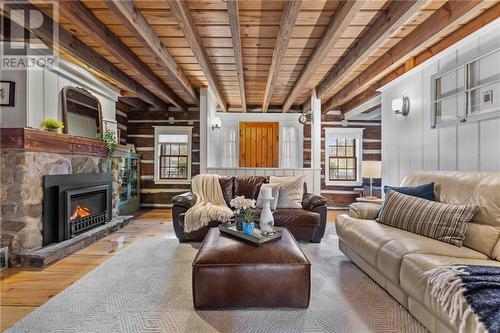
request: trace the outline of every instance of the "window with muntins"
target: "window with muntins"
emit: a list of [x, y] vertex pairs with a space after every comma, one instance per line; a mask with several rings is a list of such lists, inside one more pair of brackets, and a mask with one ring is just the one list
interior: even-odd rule
[[356, 139], [350, 138], [332, 138], [329, 143], [329, 179], [332, 181], [356, 181], [357, 175]]
[[191, 176], [191, 127], [171, 127], [163, 126], [155, 128], [155, 182], [159, 183], [186, 182], [190, 180]]

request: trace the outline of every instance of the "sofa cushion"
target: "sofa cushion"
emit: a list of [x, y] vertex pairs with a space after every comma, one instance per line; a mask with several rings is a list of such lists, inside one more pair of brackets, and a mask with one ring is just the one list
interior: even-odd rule
[[233, 197], [239, 196], [243, 196], [248, 199], [258, 200], [257, 199], [260, 188], [262, 184], [266, 183], [267, 178], [263, 176], [235, 176], [234, 179], [234, 186]]
[[[405, 256], [402, 262], [400, 275], [401, 287], [407, 294], [443, 322], [449, 325], [453, 331], [458, 331], [458, 323], [454, 323], [450, 324], [448, 314], [442, 308], [434, 297], [430, 293], [430, 288], [427, 283], [426, 272], [434, 267], [455, 264], [462, 264], [485, 265], [500, 266], [500, 262], [494, 260], [480, 259], [460, 258], [456, 256], [428, 255], [429, 254], [410, 254]], [[475, 332], [475, 320], [468, 320], [466, 327], [465, 332]]]
[[219, 183], [221, 187], [224, 198], [224, 200], [228, 206], [230, 202], [233, 197], [233, 189], [234, 177], [230, 176], [220, 176], [219, 179]]
[[387, 194], [389, 190], [393, 190], [400, 193], [420, 198], [432, 201], [434, 200], [434, 183], [425, 184], [413, 186], [404, 186], [400, 187], [390, 186], [384, 186], [384, 193]]
[[462, 246], [467, 226], [466, 223], [471, 220], [480, 207], [469, 205], [454, 205], [436, 202], [423, 199], [407, 195], [390, 190], [386, 198], [383, 209], [377, 221], [388, 225], [412, 232], [438, 240], [458, 246]]
[[308, 210], [300, 209], [278, 209], [273, 212], [274, 222], [275, 226], [281, 227], [294, 226], [301, 226], [316, 227], [320, 225], [320, 214]]
[[275, 184], [281, 184], [280, 188], [278, 200], [277, 208], [302, 208], [302, 200], [304, 191], [305, 175], [300, 176], [286, 177], [281, 177], [271, 176], [268, 183]]
[[[410, 186], [430, 182], [435, 182], [435, 200], [442, 202], [454, 204], [470, 204], [477, 205], [481, 208], [471, 221], [475, 223], [494, 226], [500, 229], [500, 172], [481, 172], [459, 171], [417, 171], [409, 174], [402, 182], [402, 186]], [[466, 245], [488, 255], [497, 252], [492, 248], [485, 248], [481, 235], [471, 235], [477, 231], [482, 234], [486, 228], [474, 228], [466, 233], [471, 233], [470, 238], [471, 242]], [[493, 257], [500, 258], [500, 252]]]
[[360, 256], [379, 270], [383, 275], [394, 283], [399, 284], [399, 279], [401, 263], [404, 257], [409, 254], [417, 253], [438, 254], [454, 256], [459, 256], [465, 258], [488, 259], [487, 256], [477, 251], [464, 247], [459, 247], [423, 236], [368, 220], [363, 220], [352, 218], [346, 215], [340, 215], [336, 221], [336, 227], [338, 235], [344, 242], [348, 246]]

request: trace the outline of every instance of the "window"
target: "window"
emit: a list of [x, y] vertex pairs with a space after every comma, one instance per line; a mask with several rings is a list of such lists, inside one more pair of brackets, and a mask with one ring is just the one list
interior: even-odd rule
[[362, 184], [361, 174], [362, 146], [362, 138], [363, 128], [325, 128], [325, 183], [328, 185], [358, 186]]
[[191, 141], [192, 127], [159, 126], [155, 128], [155, 183], [180, 183], [189, 182], [191, 178]]
[[332, 138], [329, 145], [329, 179], [335, 181], [356, 181], [357, 174], [356, 173], [357, 164], [356, 149], [356, 139], [350, 138]]

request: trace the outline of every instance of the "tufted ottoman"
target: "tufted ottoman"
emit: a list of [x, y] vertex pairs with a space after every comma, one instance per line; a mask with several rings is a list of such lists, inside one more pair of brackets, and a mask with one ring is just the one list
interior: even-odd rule
[[218, 228], [212, 228], [205, 238], [193, 262], [192, 283], [194, 307], [199, 309], [216, 308], [257, 307], [277, 307], [308, 308], [310, 295], [310, 263], [291, 234], [284, 228], [282, 239], [258, 247], [220, 234]]

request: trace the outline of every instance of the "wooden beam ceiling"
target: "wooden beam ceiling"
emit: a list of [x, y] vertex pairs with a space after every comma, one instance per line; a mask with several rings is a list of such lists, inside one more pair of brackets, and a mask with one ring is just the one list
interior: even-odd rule
[[240, 25], [238, 1], [227, 1], [227, 5], [228, 11], [230, 28], [233, 46], [234, 46], [234, 53], [236, 65], [236, 70], [238, 77], [238, 81], [241, 100], [241, 105], [244, 113], [246, 110], [246, 100], [245, 89], [244, 76], [243, 59], [241, 42]]
[[211, 64], [205, 47], [204, 47], [196, 26], [193, 21], [187, 1], [183, 0], [168, 0], [168, 3], [175, 17], [197, 60], [219, 105], [222, 111], [226, 112], [227, 108], [217, 76]]
[[267, 112], [271, 99], [272, 95], [282, 63], [290, 41], [297, 17], [300, 11], [302, 0], [289, 0], [284, 3], [281, 16], [280, 26], [274, 47], [271, 64], [269, 69], [262, 107], [262, 112]]
[[331, 49], [334, 44], [338, 41], [362, 6], [364, 2], [362, 1], [344, 1], [335, 12], [322, 38], [319, 42], [309, 60], [284, 103], [283, 108], [283, 112], [287, 112], [296, 99], [302, 92], [305, 86], [313, 76], [327, 54]]
[[185, 91], [194, 104], [199, 104], [199, 95], [173, 57], [141, 13], [140, 11], [135, 8], [132, 0], [105, 0], [106, 4], [110, 9], [136, 38], [139, 40], [152, 55], [156, 61], [170, 76], [179, 88]]
[[[361, 93], [352, 98], [340, 107], [343, 113], [357, 106], [379, 94], [378, 89], [390, 82], [394, 80], [413, 68], [421, 64], [440, 52], [446, 49], [457, 42], [500, 17], [500, 3], [499, 3], [470, 21], [463, 25], [452, 33], [426, 49], [387, 75], [366, 89]], [[410, 61], [412, 66], [407, 65]]]
[[469, 17], [472, 18], [476, 16], [481, 8], [481, 1], [448, 1], [421, 24], [418, 26], [388, 51], [369, 66], [325, 103], [322, 109], [325, 112], [337, 108], [372, 85], [399, 66], [404, 65], [404, 62], [427, 47], [431, 44], [439, 40], [441, 34], [449, 29], [453, 25]]
[[115, 58], [146, 81], [160, 98], [181, 108], [186, 109], [188, 105], [181, 99], [157, 76], [124, 44], [80, 1], [73, 1], [59, 0], [58, 3], [60, 11], [64, 17], [68, 19], [82, 30], [90, 32], [89, 35], [111, 54]]
[[[112, 81], [126, 89], [143, 100], [159, 108], [163, 109], [167, 109], [167, 104], [121, 70], [115, 65], [103, 57], [92, 48], [88, 46], [61, 26], [58, 27], [58, 38], [57, 43], [53, 44], [54, 40], [53, 29], [54, 25], [58, 25], [48, 16], [42, 13], [43, 17], [42, 25], [37, 27], [25, 27], [42, 40], [50, 47], [55, 47], [57, 51], [77, 62], [86, 66], [97, 75]], [[32, 5], [21, 3], [18, 4], [10, 2], [3, 5], [5, 9], [8, 9], [7, 14], [13, 9], [20, 9], [25, 11], [36, 10], [38, 9]], [[15, 22], [20, 25], [25, 24], [24, 20], [23, 22]]]
[[132, 97], [119, 97], [119, 101], [125, 104], [130, 107], [135, 111], [149, 111], [150, 108], [148, 104], [144, 102], [140, 99]]
[[380, 17], [370, 26], [369, 30], [364, 33], [359, 40], [341, 59], [333, 68], [322, 82], [317, 87], [318, 98], [323, 99], [329, 92], [338, 87], [338, 84], [343, 80], [358, 66], [362, 63], [396, 31], [400, 28], [415, 14], [416, 14], [425, 3], [423, 0], [417, 1], [393, 1]]

